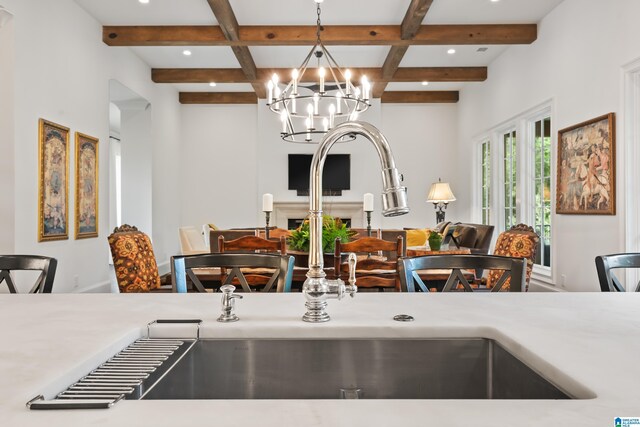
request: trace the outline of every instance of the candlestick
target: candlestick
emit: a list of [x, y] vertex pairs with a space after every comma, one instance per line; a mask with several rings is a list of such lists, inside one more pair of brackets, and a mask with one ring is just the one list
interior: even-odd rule
[[371, 217], [372, 211], [366, 211], [367, 219], [367, 236], [370, 237], [371, 237], [372, 233], [370, 232], [372, 231], [371, 226]]
[[318, 115], [319, 113], [319, 95], [318, 93], [314, 93], [313, 98], [314, 111], [314, 115]]
[[269, 228], [270, 216], [271, 212], [267, 211], [265, 213], [266, 218], [265, 221], [265, 238], [268, 239], [270, 238], [269, 233]]
[[342, 107], [341, 103], [342, 99], [342, 93], [340, 92], [339, 91], [336, 95], [336, 104], [337, 114], [341, 114]]
[[334, 104], [330, 104], [329, 107], [329, 129], [332, 129], [334, 126], [335, 109], [335, 105]]
[[273, 102], [273, 91], [274, 85], [273, 87], [273, 82], [270, 80], [267, 85], [268, 89], [268, 102], [271, 103]]
[[298, 93], [297, 89], [298, 87], [298, 79], [299, 73], [297, 69], [293, 69], [292, 71], [293, 85], [293, 90], [292, 95], [297, 95]]
[[325, 90], [325, 69], [321, 67], [318, 72], [319, 73], [320, 81], [320, 87], [319, 92], [323, 94], [324, 94]]
[[346, 84], [346, 95], [349, 96], [351, 92], [351, 74], [350, 70], [346, 70], [345, 72]]

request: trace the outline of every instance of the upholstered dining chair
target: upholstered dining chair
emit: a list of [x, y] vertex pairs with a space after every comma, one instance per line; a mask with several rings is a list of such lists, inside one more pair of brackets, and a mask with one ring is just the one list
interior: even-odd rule
[[113, 232], [108, 238], [114, 265], [115, 273], [120, 292], [127, 293], [147, 292], [160, 289], [160, 279], [153, 249], [150, 238], [134, 226], [125, 224], [120, 227], [116, 227]]
[[19, 293], [11, 276], [11, 271], [40, 271], [40, 274], [28, 293], [51, 293], [57, 266], [57, 259], [48, 257], [29, 255], [0, 255], [0, 284], [6, 283], [10, 293]]
[[207, 292], [193, 269], [213, 268], [230, 269], [229, 273], [222, 284], [231, 284], [237, 279], [243, 292], [251, 292], [257, 290], [249, 285], [243, 270], [249, 268], [269, 269], [273, 271], [269, 281], [258, 291], [269, 292], [275, 287], [276, 292], [290, 292], [293, 274], [294, 260], [293, 256], [285, 256], [274, 254], [252, 253], [217, 253], [215, 254], [203, 254], [183, 256], [175, 256], [171, 258], [171, 273], [174, 292], [183, 293], [187, 292], [187, 276], [191, 281], [195, 289], [200, 292]]
[[[508, 291], [513, 292], [519, 292], [523, 290], [525, 279], [525, 271], [527, 260], [523, 258], [518, 258], [484, 255], [433, 255], [398, 259], [398, 266], [402, 292], [429, 292], [428, 288], [419, 275], [418, 271], [437, 270], [451, 270], [442, 291], [447, 292], [455, 291], [474, 292], [480, 291], [497, 292], [504, 290], [506, 285], [510, 284]], [[466, 276], [468, 271], [478, 269], [490, 269], [498, 274], [496, 282], [492, 288], [480, 289], [469, 282]]]
[[[616, 275], [613, 270], [618, 269], [625, 269], [629, 268], [640, 269], [640, 253], [622, 253], [599, 256], [595, 258], [596, 267], [602, 293], [603, 292], [625, 292], [626, 290]], [[640, 281], [635, 288], [635, 292], [640, 292]]]
[[[525, 281], [525, 292], [528, 290], [530, 279], [532, 273], [533, 265], [540, 242], [540, 238], [535, 232], [533, 228], [524, 224], [519, 224], [504, 232], [499, 235], [496, 244], [493, 255], [510, 257], [525, 258], [527, 262]], [[489, 288], [493, 288], [497, 283], [501, 275], [499, 271], [490, 271], [487, 278], [486, 285]], [[509, 290], [510, 282], [508, 279], [502, 288], [502, 290]]]
[[403, 236], [398, 236], [395, 243], [372, 237], [366, 237], [347, 243], [342, 243], [338, 237], [335, 242], [334, 263], [334, 270], [336, 278], [347, 279], [348, 275], [348, 263], [342, 261], [343, 254], [352, 252], [360, 255], [356, 267], [356, 276], [358, 287], [363, 288], [376, 289], [381, 292], [386, 289], [400, 291], [400, 283], [397, 268], [397, 258], [388, 259], [378, 256], [369, 256], [369, 254], [376, 254], [382, 252], [397, 253], [404, 257], [407, 253], [403, 249]]

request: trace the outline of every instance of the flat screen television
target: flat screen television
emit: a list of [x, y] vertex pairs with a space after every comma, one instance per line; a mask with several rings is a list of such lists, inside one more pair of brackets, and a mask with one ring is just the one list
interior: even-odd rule
[[[341, 191], [350, 189], [350, 154], [331, 154], [326, 157], [323, 172], [323, 192], [338, 195]], [[313, 155], [305, 154], [289, 154], [288, 161], [288, 182], [289, 190], [297, 190], [299, 194], [308, 194], [310, 185], [309, 178], [311, 163]]]

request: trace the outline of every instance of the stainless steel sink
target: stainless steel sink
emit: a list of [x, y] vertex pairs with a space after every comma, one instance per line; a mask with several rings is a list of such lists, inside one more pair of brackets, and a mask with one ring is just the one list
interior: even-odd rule
[[181, 358], [163, 378], [148, 389], [142, 399], [337, 399], [344, 398], [377, 399], [569, 399], [573, 398], [508, 352], [496, 341], [488, 339], [440, 339], [284, 340], [251, 339], [247, 340], [200, 340]]

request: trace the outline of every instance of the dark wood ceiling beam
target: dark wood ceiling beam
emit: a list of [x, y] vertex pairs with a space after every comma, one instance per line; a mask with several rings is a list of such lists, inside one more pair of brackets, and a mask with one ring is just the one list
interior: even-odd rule
[[[433, 0], [412, 0], [401, 25], [401, 37], [404, 41], [413, 39], [419, 30], [423, 20], [432, 4]], [[398, 69], [402, 60], [408, 49], [408, 46], [392, 46], [389, 51], [382, 68], [382, 76], [388, 82]], [[387, 82], [379, 82], [373, 89], [373, 97], [380, 97], [387, 86]]]
[[[179, 99], [181, 104], [256, 104], [258, 99], [255, 93], [251, 92], [180, 92]], [[459, 92], [455, 91], [392, 91], [383, 93], [381, 103], [456, 103], [459, 99]]]
[[[408, 67], [406, 68], [399, 68], [392, 77], [386, 80], [383, 76], [383, 70], [379, 68], [351, 68], [354, 81], [358, 81], [364, 73], [368, 78], [372, 83], [383, 82], [420, 82], [424, 81], [435, 82], [470, 82], [485, 81], [487, 77], [487, 67]], [[222, 83], [251, 83], [240, 68], [229, 69], [189, 69], [179, 68], [177, 69], [152, 69], [152, 80], [157, 83], [207, 83], [211, 82]], [[267, 82], [273, 73], [277, 73], [285, 81], [292, 70], [281, 68], [272, 69], [257, 69], [257, 84]], [[302, 78], [302, 82], [313, 82], [318, 80], [314, 72], [306, 72]]]
[[501, 24], [499, 25], [428, 25], [422, 26], [412, 41], [412, 44], [419, 45], [484, 45], [517, 44], [532, 44], [537, 38], [537, 24]]
[[179, 102], [182, 104], [257, 104], [258, 98], [256, 94], [252, 92], [179, 92]]
[[[234, 13], [228, 0], [207, 0], [211, 9], [215, 16], [226, 39], [233, 42], [240, 40], [238, 23]], [[231, 46], [234, 53], [248, 81], [250, 81], [255, 92], [259, 98], [267, 98], [266, 89], [264, 83], [257, 83], [257, 68], [249, 50], [248, 46]]]
[[459, 91], [387, 91], [382, 94], [381, 99], [381, 103], [457, 103], [459, 100]]
[[[239, 40], [228, 40], [220, 26], [104, 26], [103, 31], [103, 42], [111, 46], [269, 46], [312, 45], [316, 42], [315, 26], [238, 26]], [[537, 24], [501, 24], [499, 25], [420, 25], [414, 39], [402, 39], [401, 25], [347, 26], [323, 26], [322, 39], [325, 45], [379, 45], [402, 46], [417, 45], [530, 44], [537, 39]]]

